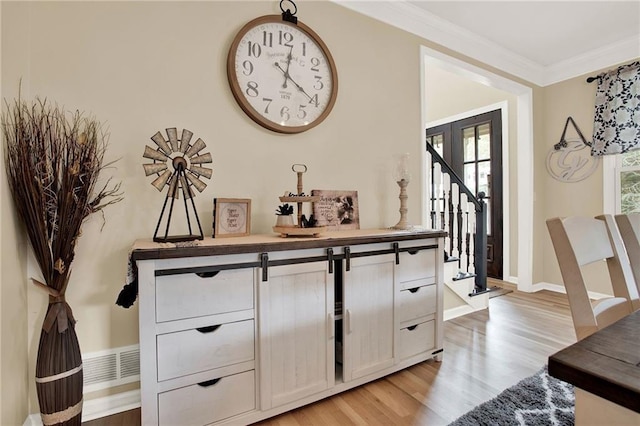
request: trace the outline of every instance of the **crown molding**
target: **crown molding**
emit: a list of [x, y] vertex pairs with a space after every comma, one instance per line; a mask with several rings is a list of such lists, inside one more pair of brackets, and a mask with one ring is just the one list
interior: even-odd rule
[[545, 74], [545, 78], [540, 85], [545, 86], [589, 73], [592, 73], [614, 65], [640, 58], [640, 42], [637, 37], [633, 36], [628, 38], [557, 63], [547, 67]]
[[640, 56], [640, 45], [636, 36], [546, 67], [504, 48], [485, 38], [441, 18], [403, 0], [379, 1], [330, 0], [334, 3], [359, 13], [409, 32], [447, 48], [540, 86], [544, 86], [596, 71]]

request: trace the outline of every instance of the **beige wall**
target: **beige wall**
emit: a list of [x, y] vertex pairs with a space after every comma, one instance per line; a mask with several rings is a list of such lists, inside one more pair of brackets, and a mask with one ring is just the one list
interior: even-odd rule
[[[588, 216], [595, 216], [603, 213], [603, 181], [602, 160], [594, 173], [583, 181], [572, 183], [565, 183], [554, 179], [545, 169], [546, 156], [553, 145], [559, 142], [567, 117], [572, 117], [587, 140], [592, 142], [595, 91], [597, 83], [587, 83], [586, 78], [590, 75], [595, 75], [599, 72], [594, 72], [587, 75], [573, 78], [544, 88], [542, 105], [539, 110], [544, 123], [544, 131], [536, 140], [536, 186], [545, 190], [536, 192], [544, 205], [542, 214], [536, 215], [536, 224], [542, 230], [538, 241], [542, 255], [544, 275], [538, 280], [555, 284], [562, 284], [562, 279], [545, 223], [546, 218], [577, 215]], [[605, 263], [600, 264], [592, 266], [588, 276], [587, 286], [590, 291], [608, 294], [612, 294]], [[577, 132], [569, 125], [566, 138], [577, 138]], [[615, 68], [615, 65], [607, 68]]]
[[[7, 183], [4, 160], [0, 160], [0, 333], [0, 425], [19, 425], [23, 423], [28, 412], [28, 382], [27, 305], [27, 284], [25, 264], [26, 260], [26, 243], [23, 230], [16, 215]], [[4, 33], [5, 25], [3, 11], [0, 7], [0, 18], [3, 30], [0, 34], [0, 49], [3, 53], [1, 66], [2, 84], [0, 90], [0, 97], [5, 98], [5, 70], [14, 69], [14, 64], [4, 58], [4, 52], [12, 52], [15, 59], [21, 58], [21, 51], [25, 50], [24, 40], [10, 40]], [[4, 159], [4, 143], [0, 148], [0, 159]]]
[[[398, 189], [391, 175], [395, 155], [411, 152], [411, 166], [416, 174], [420, 166], [422, 135], [420, 112], [420, 39], [328, 2], [308, 2], [300, 7], [299, 18], [323, 36], [338, 66], [339, 90], [337, 102], [326, 122], [306, 133], [288, 136], [273, 133], [254, 124], [237, 105], [228, 88], [225, 67], [227, 51], [235, 33], [251, 18], [279, 11], [277, 2], [209, 2], [171, 3], [165, 2], [3, 3], [3, 39], [29, 41], [28, 50], [3, 49], [3, 88], [8, 98], [14, 97], [21, 76], [25, 98], [41, 95], [73, 109], [78, 108], [91, 113], [110, 127], [109, 159], [121, 158], [112, 174], [124, 183], [125, 201], [105, 211], [106, 224], [97, 215], [85, 223], [79, 243], [67, 295], [78, 321], [77, 328], [82, 351], [89, 352], [138, 343], [137, 306], [127, 310], [113, 304], [124, 282], [128, 249], [136, 238], [149, 238], [153, 233], [163, 200], [142, 172], [144, 144], [151, 144], [150, 135], [167, 127], [188, 128], [205, 141], [214, 159], [214, 177], [196, 201], [206, 235], [211, 233], [212, 197], [251, 197], [253, 233], [270, 232], [279, 195], [295, 188], [295, 176], [290, 169], [292, 163], [306, 163], [305, 189], [358, 189], [362, 228], [387, 227], [398, 221]], [[47, 299], [38, 289], [28, 287], [28, 345], [30, 373], [32, 377], [40, 325]], [[409, 185], [409, 220], [417, 225], [421, 221], [419, 183]], [[28, 275], [39, 275], [31, 259], [27, 267]], [[37, 412], [33, 387], [30, 412]]]
[[[21, 77], [24, 98], [40, 95], [67, 107], [87, 111], [108, 125], [111, 135], [108, 159], [121, 158], [112, 171], [115, 178], [122, 181], [126, 200], [105, 210], [105, 224], [98, 215], [86, 222], [79, 242], [67, 299], [74, 310], [81, 347], [85, 353], [138, 343], [137, 305], [127, 310], [113, 304], [125, 280], [127, 254], [134, 240], [152, 236], [163, 200], [144, 175], [142, 153], [152, 134], [167, 127], [187, 128], [206, 142], [214, 160], [214, 177], [196, 201], [205, 234], [210, 235], [213, 197], [244, 197], [252, 199], [252, 233], [270, 232], [279, 195], [295, 188], [295, 175], [289, 170], [292, 163], [307, 163], [309, 170], [305, 177], [305, 189], [358, 189], [362, 228], [386, 227], [398, 221], [398, 189], [391, 176], [395, 155], [411, 152], [411, 167], [417, 177], [423, 146], [420, 82], [420, 45], [437, 49], [436, 45], [326, 1], [299, 3], [299, 18], [321, 35], [335, 57], [339, 78], [338, 100], [330, 116], [320, 126], [299, 135], [277, 135], [258, 126], [243, 113], [229, 91], [225, 68], [227, 51], [235, 33], [251, 18], [279, 12], [278, 2], [2, 2], [2, 95], [9, 99], [15, 98]], [[8, 418], [5, 395], [32, 382], [39, 329], [46, 306], [46, 296], [25, 282], [25, 276], [39, 276], [34, 260], [4, 260], [7, 249], [25, 253], [18, 225], [7, 217], [8, 203], [3, 186], [2, 205], [2, 270], [0, 355], [3, 403], [1, 420]], [[541, 248], [545, 237], [541, 234], [547, 194], [540, 159], [547, 146], [554, 143], [543, 130], [547, 115], [553, 124], [548, 133], [559, 136], [556, 121], [570, 114], [582, 122], [573, 111], [573, 103], [567, 103], [565, 111], [556, 106], [563, 98], [554, 86], [548, 90], [534, 89], [534, 130], [537, 135], [535, 162], [537, 196], [534, 246]], [[420, 186], [416, 178], [409, 186], [409, 221], [418, 225], [421, 219]], [[536, 250], [534, 273], [541, 278], [548, 263]], [[37, 412], [34, 388], [30, 384], [31, 412]], [[7, 328], [16, 317], [23, 333]], [[20, 345], [15, 359], [9, 345]], [[25, 415], [25, 407], [16, 403], [15, 410]], [[23, 401], [19, 395], [11, 394], [9, 401]], [[28, 380], [24, 360], [29, 352]]]

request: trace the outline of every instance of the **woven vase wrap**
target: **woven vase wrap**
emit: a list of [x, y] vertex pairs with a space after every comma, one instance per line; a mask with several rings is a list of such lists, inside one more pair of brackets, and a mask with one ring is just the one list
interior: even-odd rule
[[71, 313], [71, 309], [62, 296], [56, 297], [50, 296], [50, 301], [41, 332], [36, 365], [36, 386], [43, 425], [63, 424], [68, 425], [80, 425], [82, 420], [83, 380], [82, 359], [78, 340], [75, 329], [75, 321]]

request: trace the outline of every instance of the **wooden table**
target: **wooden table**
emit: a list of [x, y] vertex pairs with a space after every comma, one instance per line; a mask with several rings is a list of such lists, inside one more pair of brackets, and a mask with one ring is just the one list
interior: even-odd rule
[[576, 425], [599, 424], [625, 424], [640, 425], [640, 311], [636, 311], [628, 316], [549, 357], [548, 371], [550, 375], [572, 384], [576, 387]]

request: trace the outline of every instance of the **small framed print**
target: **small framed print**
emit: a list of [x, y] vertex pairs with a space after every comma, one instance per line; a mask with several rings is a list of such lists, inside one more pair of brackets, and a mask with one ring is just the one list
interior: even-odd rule
[[251, 216], [251, 199], [225, 198], [214, 198], [213, 217], [213, 238], [246, 236], [250, 234]]
[[325, 226], [330, 230], [348, 230], [359, 229], [359, 215], [358, 196], [357, 191], [333, 190], [312, 190], [310, 195], [320, 197], [319, 201], [313, 203], [313, 212], [314, 216], [317, 221], [318, 226]]

